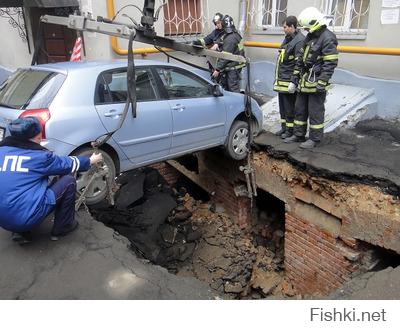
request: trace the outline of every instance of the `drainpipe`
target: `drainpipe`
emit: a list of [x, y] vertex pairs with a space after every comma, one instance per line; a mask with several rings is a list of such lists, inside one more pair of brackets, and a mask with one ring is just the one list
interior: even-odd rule
[[245, 0], [241, 0], [239, 4], [239, 19], [238, 30], [241, 35], [242, 36], [243, 36], [246, 28], [247, 10], [247, 1]]
[[[113, 51], [118, 55], [124, 56], [128, 54], [128, 49], [123, 49], [118, 46], [118, 42], [117, 38], [112, 36], [111, 39], [111, 46]], [[159, 51], [153, 47], [154, 48], [134, 48], [133, 50], [133, 54], [138, 55], [146, 56], [147, 54], [154, 53], [158, 53]], [[114, 0], [107, 0], [107, 14], [109, 19], [113, 18], [115, 14], [114, 5]], [[163, 48], [161, 48], [165, 51], [172, 51], [171, 49]]]
[[[338, 45], [338, 51], [342, 53], [351, 53], [366, 54], [379, 55], [383, 55], [400, 56], [400, 48], [390, 48], [372, 47], [350, 46], [342, 46]], [[244, 45], [248, 47], [269, 48], [279, 48], [281, 44], [277, 43], [266, 42], [250, 41], [244, 41]]]

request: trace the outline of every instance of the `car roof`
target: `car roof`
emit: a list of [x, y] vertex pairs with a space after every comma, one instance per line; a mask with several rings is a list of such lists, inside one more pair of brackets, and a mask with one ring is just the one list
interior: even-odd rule
[[[90, 61], [68, 62], [61, 62], [45, 64], [42, 64], [25, 68], [37, 70], [46, 70], [58, 72], [67, 74], [69, 72], [78, 70], [79, 71], [89, 69], [87, 70], [95, 69], [99, 71], [107, 70], [115, 68], [126, 67], [127, 65], [127, 60], [98, 60], [96, 61]], [[180, 67], [179, 65], [172, 64], [167, 62], [151, 60], [135, 59], [135, 66], [151, 66], [158, 65]]]

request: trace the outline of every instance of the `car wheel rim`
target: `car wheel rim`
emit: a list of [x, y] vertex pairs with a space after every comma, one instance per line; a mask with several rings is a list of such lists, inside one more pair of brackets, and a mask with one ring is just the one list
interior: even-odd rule
[[234, 152], [239, 155], [242, 155], [248, 151], [247, 145], [248, 143], [248, 136], [249, 132], [247, 128], [241, 128], [237, 130], [233, 136], [232, 144]]
[[[86, 194], [86, 198], [93, 199], [97, 198], [100, 195], [105, 191], [107, 184], [107, 178], [105, 174], [94, 179], [91, 184]], [[91, 175], [94, 173], [91, 171], [86, 172], [78, 173], [77, 180], [77, 191], [81, 193], [83, 192], [91, 177]], [[103, 163], [99, 170], [108, 173], [109, 169], [107, 165]]]

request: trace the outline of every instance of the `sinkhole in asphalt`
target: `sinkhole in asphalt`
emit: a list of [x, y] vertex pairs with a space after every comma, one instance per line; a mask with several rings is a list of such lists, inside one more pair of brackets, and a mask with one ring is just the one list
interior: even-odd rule
[[276, 199], [271, 195], [260, 190], [253, 204], [250, 229], [243, 229], [233, 222], [224, 206], [215, 202], [207, 192], [182, 175], [177, 180], [175, 186], [170, 186], [156, 170], [150, 167], [121, 174], [116, 182], [121, 186], [115, 197], [115, 206], [92, 208], [91, 213], [97, 219], [129, 239], [132, 249], [140, 256], [167, 269], [176, 275], [194, 277], [206, 282], [220, 295], [229, 299], [252, 299], [263, 298], [271, 295], [276, 296], [295, 295], [289, 290], [283, 293], [282, 287], [289, 287], [283, 278], [284, 208], [284, 203]]

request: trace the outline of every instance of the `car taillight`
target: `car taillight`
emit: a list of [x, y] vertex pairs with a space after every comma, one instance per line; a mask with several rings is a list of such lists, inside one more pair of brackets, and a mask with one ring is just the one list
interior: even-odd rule
[[48, 109], [44, 108], [42, 109], [32, 109], [26, 110], [18, 117], [21, 118], [30, 116], [35, 117], [36, 117], [39, 121], [42, 127], [42, 138], [45, 139], [46, 137], [45, 130], [45, 126], [46, 122], [50, 119], [50, 112]]

